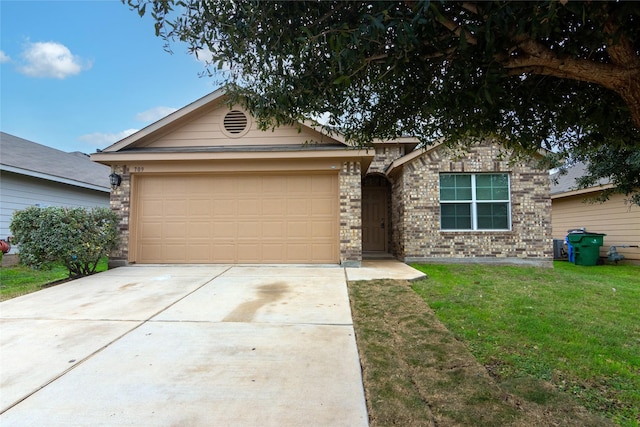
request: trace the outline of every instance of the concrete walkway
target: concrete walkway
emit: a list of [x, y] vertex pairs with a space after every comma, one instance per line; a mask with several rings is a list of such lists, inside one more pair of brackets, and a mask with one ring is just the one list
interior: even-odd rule
[[[366, 426], [368, 422], [358, 356], [345, 279], [379, 278], [404, 269], [387, 263], [384, 268], [369, 264], [358, 273], [338, 267], [244, 266], [134, 266], [115, 269], [0, 303], [0, 424], [4, 426], [72, 425], [199, 426]], [[407, 276], [421, 275], [413, 269], [404, 271]]]

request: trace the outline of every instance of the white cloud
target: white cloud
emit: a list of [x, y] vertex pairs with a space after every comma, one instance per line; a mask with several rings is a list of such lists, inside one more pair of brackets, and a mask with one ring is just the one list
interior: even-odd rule
[[197, 61], [204, 63], [211, 63], [213, 55], [211, 51], [207, 48], [203, 48], [205, 49], [197, 49], [195, 52], [194, 56]]
[[0, 63], [10, 62], [11, 60], [11, 58], [7, 55], [3, 52], [5, 51], [0, 50]]
[[329, 122], [330, 117], [330, 113], [328, 112], [326, 112], [319, 115], [314, 116], [311, 118], [322, 125], [327, 125]]
[[206, 47], [202, 49], [197, 49], [193, 54], [194, 58], [199, 62], [206, 66], [210, 66], [212, 70], [217, 68], [217, 69], [223, 72], [229, 71], [231, 68], [228, 62], [222, 62], [222, 65], [218, 68], [218, 64], [213, 62], [213, 53]]
[[93, 147], [107, 147], [120, 140], [138, 131], [138, 129], [128, 129], [118, 133], [101, 133], [97, 132], [83, 135], [79, 136], [78, 139], [87, 143]]
[[154, 122], [178, 110], [172, 107], [158, 106], [135, 115], [135, 120], [143, 122]]
[[80, 57], [73, 55], [69, 49], [62, 44], [54, 42], [29, 42], [21, 54], [23, 61], [23, 65], [18, 69], [24, 74], [32, 77], [47, 78], [55, 78], [62, 79], [79, 73], [84, 70], [91, 68], [92, 63], [83, 61]]

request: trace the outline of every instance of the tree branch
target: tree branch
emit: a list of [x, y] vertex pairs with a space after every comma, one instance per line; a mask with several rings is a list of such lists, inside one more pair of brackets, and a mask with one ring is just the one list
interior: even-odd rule
[[568, 58], [560, 58], [550, 49], [545, 46], [530, 39], [526, 39], [517, 44], [516, 56], [497, 55], [496, 59], [513, 74], [528, 72], [594, 83], [617, 92], [622, 88], [626, 86], [630, 78], [637, 76], [640, 71], [640, 67], [631, 68], [596, 62], [582, 59]]
[[463, 2], [461, 6], [464, 9], [476, 15], [478, 15], [478, 8], [476, 3], [474, 2]]
[[612, 15], [605, 24], [604, 30], [609, 36], [607, 43], [606, 50], [613, 63], [619, 65], [631, 68], [636, 68], [640, 67], [640, 59], [637, 55], [630, 40], [624, 34], [615, 34], [619, 32], [619, 26], [615, 19], [615, 15]]
[[[438, 22], [453, 33], [460, 38], [463, 28], [452, 20], [442, 15], [438, 18]], [[465, 30], [465, 38], [468, 44], [477, 45], [477, 41], [476, 37], [471, 34], [468, 30]]]

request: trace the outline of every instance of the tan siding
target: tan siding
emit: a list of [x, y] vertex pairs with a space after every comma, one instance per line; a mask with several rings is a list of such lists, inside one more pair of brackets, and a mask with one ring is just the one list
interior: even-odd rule
[[312, 141], [317, 142], [326, 141], [335, 142], [310, 129], [304, 128], [300, 133], [297, 126], [285, 126], [279, 127], [274, 130], [260, 131], [255, 120], [249, 119], [250, 127], [247, 133], [237, 138], [230, 138], [223, 130], [222, 122], [225, 115], [229, 110], [226, 106], [205, 113], [192, 121], [165, 134], [145, 145], [149, 147], [187, 147], [237, 145], [278, 145], [289, 144], [294, 145]]
[[[563, 239], [569, 229], [584, 228], [591, 232], [605, 233], [604, 244], [601, 250], [601, 255], [605, 256], [610, 246], [631, 245], [640, 245], [640, 207], [626, 204], [623, 195], [615, 195], [608, 201], [602, 204], [598, 203], [584, 203], [584, 196], [576, 196], [554, 199], [552, 201], [552, 217], [553, 237], [557, 239]], [[619, 252], [629, 259], [640, 260], [640, 248], [617, 248]]]

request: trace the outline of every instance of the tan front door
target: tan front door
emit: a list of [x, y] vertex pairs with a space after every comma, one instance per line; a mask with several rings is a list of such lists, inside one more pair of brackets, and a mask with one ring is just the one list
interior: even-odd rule
[[137, 176], [135, 182], [135, 224], [132, 235], [134, 251], [131, 261], [141, 263], [339, 263], [339, 206], [338, 175], [321, 174], [259, 175], [245, 174], [241, 175], [189, 175]]
[[387, 191], [386, 187], [373, 187], [363, 186], [362, 214], [363, 234], [363, 251], [386, 251], [387, 230]]

